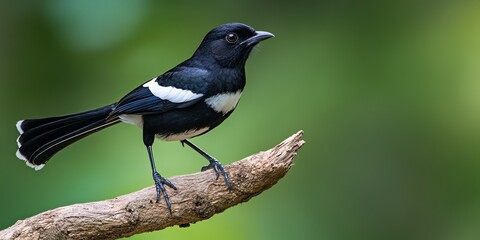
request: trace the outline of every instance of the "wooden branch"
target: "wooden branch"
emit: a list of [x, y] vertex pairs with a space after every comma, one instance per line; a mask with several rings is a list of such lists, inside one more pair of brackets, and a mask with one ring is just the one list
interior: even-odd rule
[[212, 170], [188, 175], [171, 177], [169, 180], [177, 186], [178, 190], [167, 189], [172, 205], [172, 214], [170, 214], [163, 201], [155, 204], [155, 190], [153, 186], [109, 200], [71, 205], [47, 211], [26, 219], [18, 221], [12, 226], [0, 232], [0, 239], [112, 239], [131, 236], [135, 234], [162, 229], [173, 225], [187, 226], [191, 223], [207, 219], [220, 212], [239, 203], [247, 201], [272, 186], [287, 173], [293, 163], [293, 159], [299, 149], [305, 143], [301, 139], [303, 132], [299, 131], [270, 150], [253, 155], [225, 167], [229, 174], [232, 184], [232, 190], [228, 191], [222, 178], [215, 180], [215, 174]]

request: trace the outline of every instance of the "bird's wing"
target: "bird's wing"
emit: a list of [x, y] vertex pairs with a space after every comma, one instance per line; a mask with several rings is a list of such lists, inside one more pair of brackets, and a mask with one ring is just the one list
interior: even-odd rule
[[149, 81], [135, 89], [124, 97], [116, 104], [109, 117], [117, 116], [124, 114], [150, 114], [166, 112], [176, 108], [184, 108], [190, 106], [202, 99], [207, 85], [205, 80], [209, 71], [192, 68], [183, 68], [177, 67], [166, 73]]

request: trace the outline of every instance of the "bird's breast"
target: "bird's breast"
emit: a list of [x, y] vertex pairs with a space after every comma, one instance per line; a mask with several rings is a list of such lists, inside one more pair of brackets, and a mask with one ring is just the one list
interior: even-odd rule
[[238, 103], [240, 99], [242, 92], [243, 91], [239, 90], [235, 92], [230, 92], [217, 94], [213, 96], [209, 97], [205, 99], [205, 103], [216, 112], [218, 113], [222, 113], [224, 115], [234, 110]]

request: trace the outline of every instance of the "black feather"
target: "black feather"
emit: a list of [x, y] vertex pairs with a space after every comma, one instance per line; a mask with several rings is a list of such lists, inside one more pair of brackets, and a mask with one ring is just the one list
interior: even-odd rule
[[107, 117], [111, 110], [113, 105], [109, 105], [104, 107], [93, 110], [75, 114], [41, 119], [32, 119], [24, 120], [19, 127], [24, 131], [17, 140], [19, 145], [19, 153], [29, 162], [35, 165], [43, 164], [56, 153], [70, 144], [92, 133], [118, 122], [118, 119], [112, 119], [107, 121]]

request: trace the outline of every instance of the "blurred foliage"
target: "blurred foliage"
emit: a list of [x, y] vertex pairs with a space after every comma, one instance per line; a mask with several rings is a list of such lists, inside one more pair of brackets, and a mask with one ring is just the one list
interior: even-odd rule
[[[304, 129], [307, 143], [298, 155], [296, 164], [288, 175], [270, 190], [246, 203], [185, 229], [174, 227], [162, 231], [135, 236], [130, 239], [174, 238], [185, 239], [476, 239], [480, 236], [480, 100], [480, 5], [474, 1], [270, 1], [70, 1], [51, 0], [47, 1], [0, 1], [0, 130], [0, 186], [3, 196], [0, 200], [0, 228], [5, 228], [16, 221], [46, 210], [69, 204], [100, 200], [137, 190], [152, 184], [148, 161], [139, 130], [129, 125], [120, 125], [94, 135], [62, 151], [41, 171], [35, 172], [15, 158], [17, 132], [14, 126], [18, 119], [50, 116], [80, 111], [113, 102], [138, 85], [174, 66], [191, 55], [207, 31], [225, 22], [244, 22], [258, 29], [273, 32], [277, 37], [260, 44], [247, 63], [248, 83], [236, 112], [221, 127], [193, 141], [226, 164], [274, 145], [297, 130]], [[207, 162], [192, 151], [181, 147], [179, 143], [156, 142], [154, 149], [159, 170], [166, 176], [196, 172]]]

